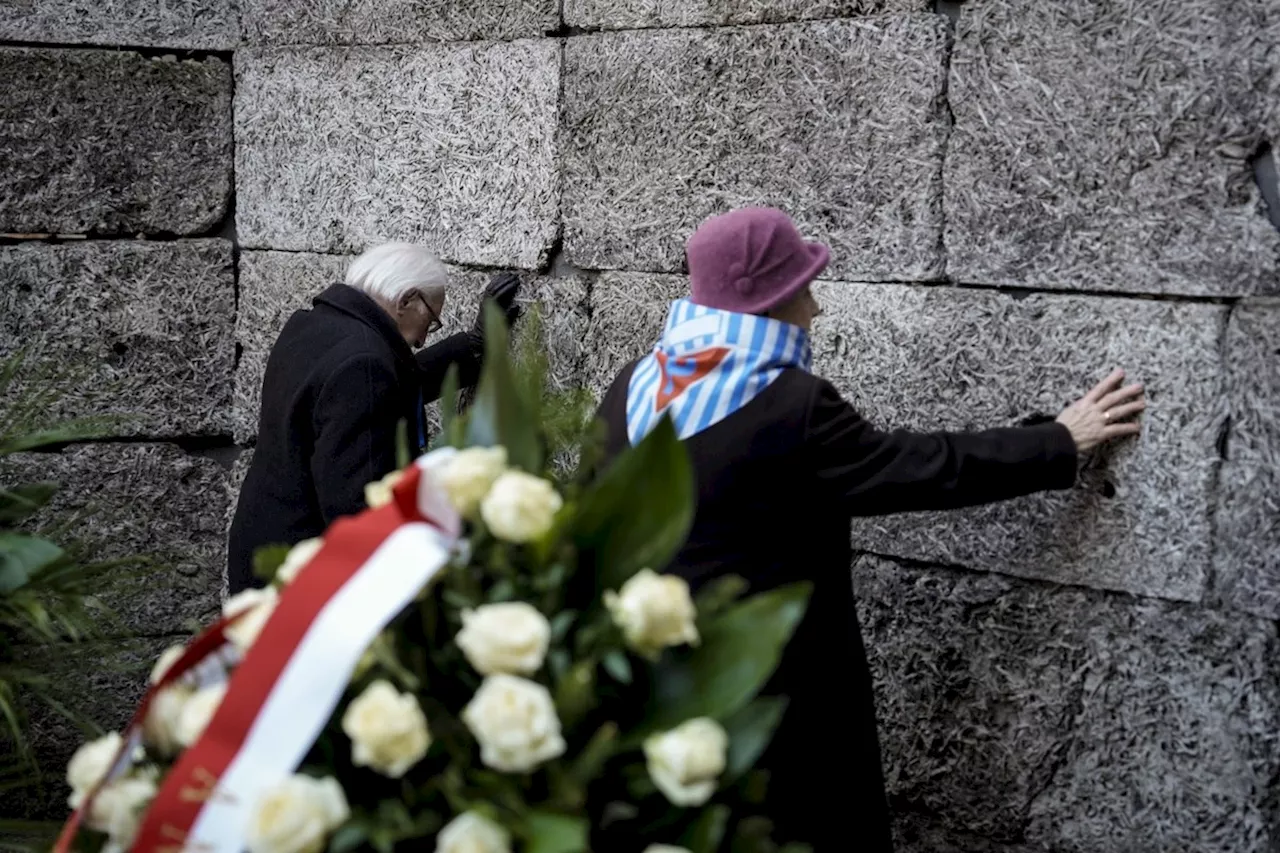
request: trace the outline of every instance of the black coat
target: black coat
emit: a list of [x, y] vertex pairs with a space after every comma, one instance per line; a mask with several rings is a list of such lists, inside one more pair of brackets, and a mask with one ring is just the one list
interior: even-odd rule
[[264, 376], [257, 445], [239, 497], [228, 546], [229, 589], [233, 593], [261, 584], [252, 575], [253, 553], [264, 545], [290, 545], [321, 534], [337, 517], [357, 513], [365, 507], [363, 487], [395, 469], [397, 424], [406, 421], [412, 451], [426, 446], [424, 404], [438, 398], [449, 366], [457, 363], [463, 387], [478, 379], [483, 348], [480, 336], [462, 332], [414, 355], [389, 316], [369, 296], [344, 284], [334, 284], [315, 299], [313, 309], [298, 311], [289, 319], [271, 351]]
[[[770, 770], [769, 813], [779, 821], [778, 839], [810, 842], [818, 853], [892, 850], [891, 829], [877, 738], [871, 677], [858, 624], [850, 580], [850, 517], [966, 507], [1074, 484], [1077, 450], [1067, 429], [1056, 423], [965, 433], [880, 432], [870, 425], [824, 380], [791, 368], [742, 409], [685, 442], [695, 471], [697, 508], [691, 536], [668, 570], [686, 578], [694, 589], [720, 574], [740, 574], [755, 592], [802, 579], [816, 585], [808, 611], [765, 694], [790, 696], [785, 718], [761, 765]], [[624, 405], [634, 363], [622, 372], [604, 398], [599, 412], [609, 426], [608, 456], [612, 458], [629, 446]]]

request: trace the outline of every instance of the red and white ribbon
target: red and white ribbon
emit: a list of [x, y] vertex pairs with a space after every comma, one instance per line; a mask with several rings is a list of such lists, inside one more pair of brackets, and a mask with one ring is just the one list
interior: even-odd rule
[[[336, 522], [325, 535], [321, 548], [282, 593], [275, 610], [229, 680], [225, 696], [200, 738], [181, 755], [165, 778], [140, 827], [131, 850], [135, 853], [241, 853], [253, 808], [264, 793], [297, 769], [343, 696], [360, 657], [385, 626], [446, 566], [462, 524], [429, 472], [454, 451], [447, 449], [424, 456], [394, 485], [392, 503]], [[224, 647], [223, 631], [232, 620], [223, 620], [200, 636], [147, 695], [125, 735], [126, 745], [112, 779], [124, 771], [153, 695]], [[68, 823], [54, 853], [68, 851], [81, 817], [92, 806], [90, 796]]]

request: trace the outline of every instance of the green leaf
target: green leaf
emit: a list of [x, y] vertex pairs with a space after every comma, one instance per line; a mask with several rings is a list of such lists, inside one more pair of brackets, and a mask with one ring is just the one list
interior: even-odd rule
[[413, 452], [410, 448], [408, 420], [402, 419], [397, 422], [395, 439], [396, 447], [396, 464], [397, 470], [403, 470], [409, 466], [413, 458]]
[[724, 721], [747, 704], [775, 671], [785, 647], [805, 613], [812, 585], [806, 582], [789, 585], [755, 595], [734, 606], [708, 626], [699, 646], [658, 666], [655, 673], [655, 684], [648, 716], [636, 737], [671, 728], [688, 719], [705, 716]]
[[699, 618], [718, 616], [726, 608], [738, 600], [748, 589], [748, 582], [738, 575], [724, 575], [705, 584], [695, 597], [695, 606]]
[[730, 816], [730, 807], [723, 805], [714, 805], [703, 810], [681, 838], [680, 845], [693, 853], [716, 853], [719, 849], [725, 834]]
[[526, 818], [527, 843], [524, 849], [526, 853], [585, 853], [588, 849], [589, 824], [586, 819], [567, 816], [545, 811], [532, 811]]
[[567, 727], [571, 727], [596, 704], [596, 664], [594, 660], [588, 659], [574, 664], [557, 683], [555, 691], [555, 705], [562, 723]]
[[53, 543], [39, 537], [0, 530], [0, 594], [14, 591], [25, 585], [34, 574], [63, 556], [63, 550]]
[[581, 751], [573, 763], [571, 771], [573, 778], [585, 787], [589, 785], [601, 771], [605, 764], [614, 754], [617, 746], [618, 728], [614, 722], [608, 722], [600, 727]]
[[730, 785], [751, 769], [770, 743], [789, 702], [784, 697], [762, 697], [754, 700], [725, 720], [723, 724], [729, 736], [729, 746], [726, 768], [721, 778], [721, 788]]
[[625, 653], [620, 650], [613, 650], [605, 655], [602, 661], [604, 669], [617, 681], [623, 684], [630, 684], [633, 676], [630, 662]]
[[329, 853], [346, 853], [357, 848], [368, 840], [367, 829], [361, 824], [347, 824], [337, 830], [330, 839], [328, 847]]
[[15, 525], [25, 520], [46, 504], [58, 490], [58, 484], [50, 482], [40, 482], [19, 485], [11, 490], [0, 489], [0, 525]]
[[444, 446], [460, 447], [460, 440], [458, 412], [458, 397], [460, 386], [460, 369], [456, 362], [450, 365], [446, 372], [440, 399], [441, 427], [442, 442]]
[[622, 454], [604, 474], [586, 491], [573, 526], [573, 537], [579, 549], [592, 553], [599, 585], [604, 589], [616, 589], [643, 567], [661, 569], [672, 559], [684, 542], [692, 523], [694, 507], [693, 474], [686, 450], [679, 440], [670, 419], [665, 416], [655, 429], [636, 446]]
[[500, 310], [490, 302], [485, 304], [485, 356], [481, 378], [476, 392], [475, 401], [467, 415], [465, 441], [466, 446], [505, 446], [510, 465], [532, 473], [540, 473], [542, 463], [542, 447], [532, 410], [514, 375], [508, 347], [508, 328]]
[[564, 639], [568, 633], [578, 615], [576, 611], [570, 610], [564, 610], [557, 614], [550, 622], [550, 638], [552, 642], [557, 643]]
[[269, 545], [257, 549], [253, 556], [253, 572], [256, 577], [266, 582], [272, 582], [279, 568], [285, 561], [291, 549], [288, 545]]

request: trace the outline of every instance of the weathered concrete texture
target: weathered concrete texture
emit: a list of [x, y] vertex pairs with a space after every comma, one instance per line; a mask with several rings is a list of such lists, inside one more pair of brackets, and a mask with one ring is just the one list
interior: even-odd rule
[[1258, 300], [1241, 302], [1233, 310], [1226, 337], [1227, 397], [1231, 412], [1231, 423], [1226, 445], [1227, 457], [1220, 476], [1214, 556], [1215, 598], [1229, 606], [1273, 619], [1280, 618], [1280, 300]]
[[[140, 702], [152, 665], [169, 645], [188, 641], [187, 635], [170, 637], [138, 638], [85, 643], [33, 646], [22, 655], [22, 663], [49, 674], [51, 692], [57, 701], [81, 719], [99, 726], [105, 731], [122, 731]], [[31, 718], [28, 734], [45, 777], [43, 786], [9, 791], [0, 800], [0, 816], [33, 820], [64, 821], [70, 814], [67, 802], [70, 791], [65, 782], [65, 767], [75, 750], [86, 741], [86, 735], [75, 724], [32, 697], [25, 697]]]
[[598, 398], [602, 397], [620, 370], [633, 360], [645, 355], [656, 343], [662, 332], [671, 301], [688, 295], [687, 279], [683, 276], [639, 273], [609, 272], [600, 275], [591, 292], [591, 323], [587, 332], [582, 374], [584, 383]]
[[[915, 837], [920, 850], [1063, 851], [1148, 851], [1191, 850], [1269, 853], [1280, 833], [1273, 807], [1280, 754], [1273, 723], [1280, 710], [1280, 650], [1274, 624], [1219, 612], [955, 571], [908, 568], [872, 557], [855, 562], [854, 584], [878, 695], [878, 714], [888, 783], [903, 837]], [[919, 847], [920, 834], [934, 838], [933, 846]]]
[[47, 412], [52, 417], [105, 416], [116, 419], [110, 430], [119, 435], [169, 436], [227, 434], [235, 355], [232, 336], [235, 308], [235, 287], [231, 244], [223, 240], [165, 241], [92, 241], [59, 245], [31, 244], [0, 248], [0, 357], [24, 348], [32, 382], [55, 386], [62, 395]]
[[85, 445], [56, 454], [21, 454], [8, 457], [0, 468], [3, 482], [51, 480], [62, 485], [46, 512], [35, 523], [65, 523], [71, 514], [76, 519], [69, 529], [94, 561], [141, 557], [151, 560], [152, 568], [122, 568], [107, 581], [101, 597], [129, 630], [153, 636], [187, 631], [216, 614], [225, 563], [225, 522], [229, 498], [228, 471], [216, 462], [161, 444]]
[[1269, 41], [1256, 31], [1258, 4], [1194, 0], [1163, 0], [1145, 4], [1137, 15], [1127, 2], [1076, 0], [1048, 5], [1030, 0], [979, 0], [964, 3], [957, 29], [948, 96], [955, 118], [945, 170], [948, 273], [959, 281], [1055, 288], [1214, 295], [1280, 291], [1280, 237], [1267, 221], [1247, 160], [1264, 139], [1270, 88], [1277, 85]]
[[933, 5], [927, 0], [821, 0], [814, 2], [802, 0], [670, 0], [564, 0], [564, 22], [570, 26], [598, 29], [619, 29], [772, 23], [901, 12], [928, 12]]
[[548, 40], [419, 48], [247, 49], [236, 54], [237, 222], [244, 247], [336, 252], [360, 251], [370, 244], [392, 239], [431, 244], [447, 261], [531, 269], [543, 262], [557, 233], [559, 193], [555, 132], [560, 82], [559, 44]]
[[1089, 455], [1076, 488], [961, 512], [912, 514], [860, 520], [854, 525], [854, 546], [878, 553], [1181, 600], [1200, 601], [1210, 560], [1210, 522], [1217, 436], [1225, 418], [1221, 342], [1227, 309], [1222, 306], [1076, 296], [1034, 295], [1020, 299], [988, 291], [882, 285], [831, 284], [816, 289], [826, 312], [815, 324], [815, 372], [830, 379], [873, 424], [882, 429], [964, 430], [1013, 425], [1034, 414], [1055, 415], [1118, 365], [1149, 388], [1143, 435]]
[[234, 0], [0, 0], [0, 39], [13, 41], [212, 50], [229, 50], [236, 46], [239, 37]]
[[942, 273], [941, 163], [946, 124], [942, 99], [946, 34], [944, 18], [934, 15], [899, 15], [860, 20], [830, 21], [763, 27], [618, 33], [570, 39], [566, 45], [563, 133], [565, 172], [565, 245], [573, 262], [582, 267], [680, 271], [687, 237], [707, 217], [744, 204], [780, 205], [795, 217], [808, 236], [831, 244], [830, 276], [866, 280], [938, 278]]
[[[224, 521], [224, 543], [228, 541], [241, 489], [252, 462], [254, 452], [253, 448], [243, 448], [235, 460], [228, 475], [228, 499]], [[224, 565], [220, 584], [219, 601], [225, 601], [229, 596], [229, 580], [226, 574]]]
[[[238, 442], [256, 436], [261, 386], [270, 349], [288, 317], [295, 311], [309, 306], [311, 298], [330, 284], [342, 280], [351, 257], [300, 253], [249, 251], [241, 254], [240, 281], [241, 302], [237, 322], [237, 340], [243, 349], [236, 376], [234, 427]], [[586, 281], [576, 277], [559, 278], [525, 275], [520, 300], [526, 307], [537, 304], [542, 312], [543, 328], [553, 387], [566, 388], [576, 384], [587, 332]], [[432, 340], [471, 328], [490, 274], [453, 268], [451, 272], [451, 293], [445, 304], [444, 327]], [[432, 418], [432, 426], [438, 426], [438, 415]]]
[[0, 232], [19, 233], [111, 234], [154, 233], [197, 234], [215, 227], [227, 210], [232, 170], [231, 67], [220, 59], [189, 60], [153, 59], [129, 52], [0, 48], [0, 148], [6, 159], [0, 174]]
[[246, 41], [279, 44], [402, 44], [427, 41], [447, 41], [535, 37], [559, 28], [558, 0], [389, 0], [316, 0], [303, 4], [293, 0], [241, 0], [242, 18]]

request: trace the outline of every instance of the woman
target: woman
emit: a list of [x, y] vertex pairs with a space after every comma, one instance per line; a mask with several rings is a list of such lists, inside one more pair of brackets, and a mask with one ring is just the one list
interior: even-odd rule
[[623, 369], [602, 401], [600, 414], [609, 426], [608, 457], [639, 441], [665, 414], [671, 417], [694, 465], [698, 506], [690, 537], [668, 570], [686, 578], [694, 588], [722, 574], [739, 574], [757, 591], [804, 578], [816, 584], [808, 612], [766, 693], [790, 697], [787, 715], [761, 765], [769, 770], [768, 810], [778, 823], [777, 839], [809, 842], [818, 851], [888, 851], [893, 847], [875, 726], [871, 680], [856, 617], [849, 576], [851, 516], [966, 507], [1074, 485], [1078, 455], [1104, 442], [1139, 433], [1131, 418], [1144, 409], [1141, 386], [1120, 387], [1124, 374], [1118, 370], [1051, 422], [970, 433], [881, 432], [864, 420], [828, 383], [810, 373], [809, 328], [819, 309], [809, 285], [828, 264], [828, 248], [804, 240], [788, 217], [776, 209], [735, 210], [705, 222], [686, 245], [692, 298], [673, 302], [662, 339], [652, 353]]

